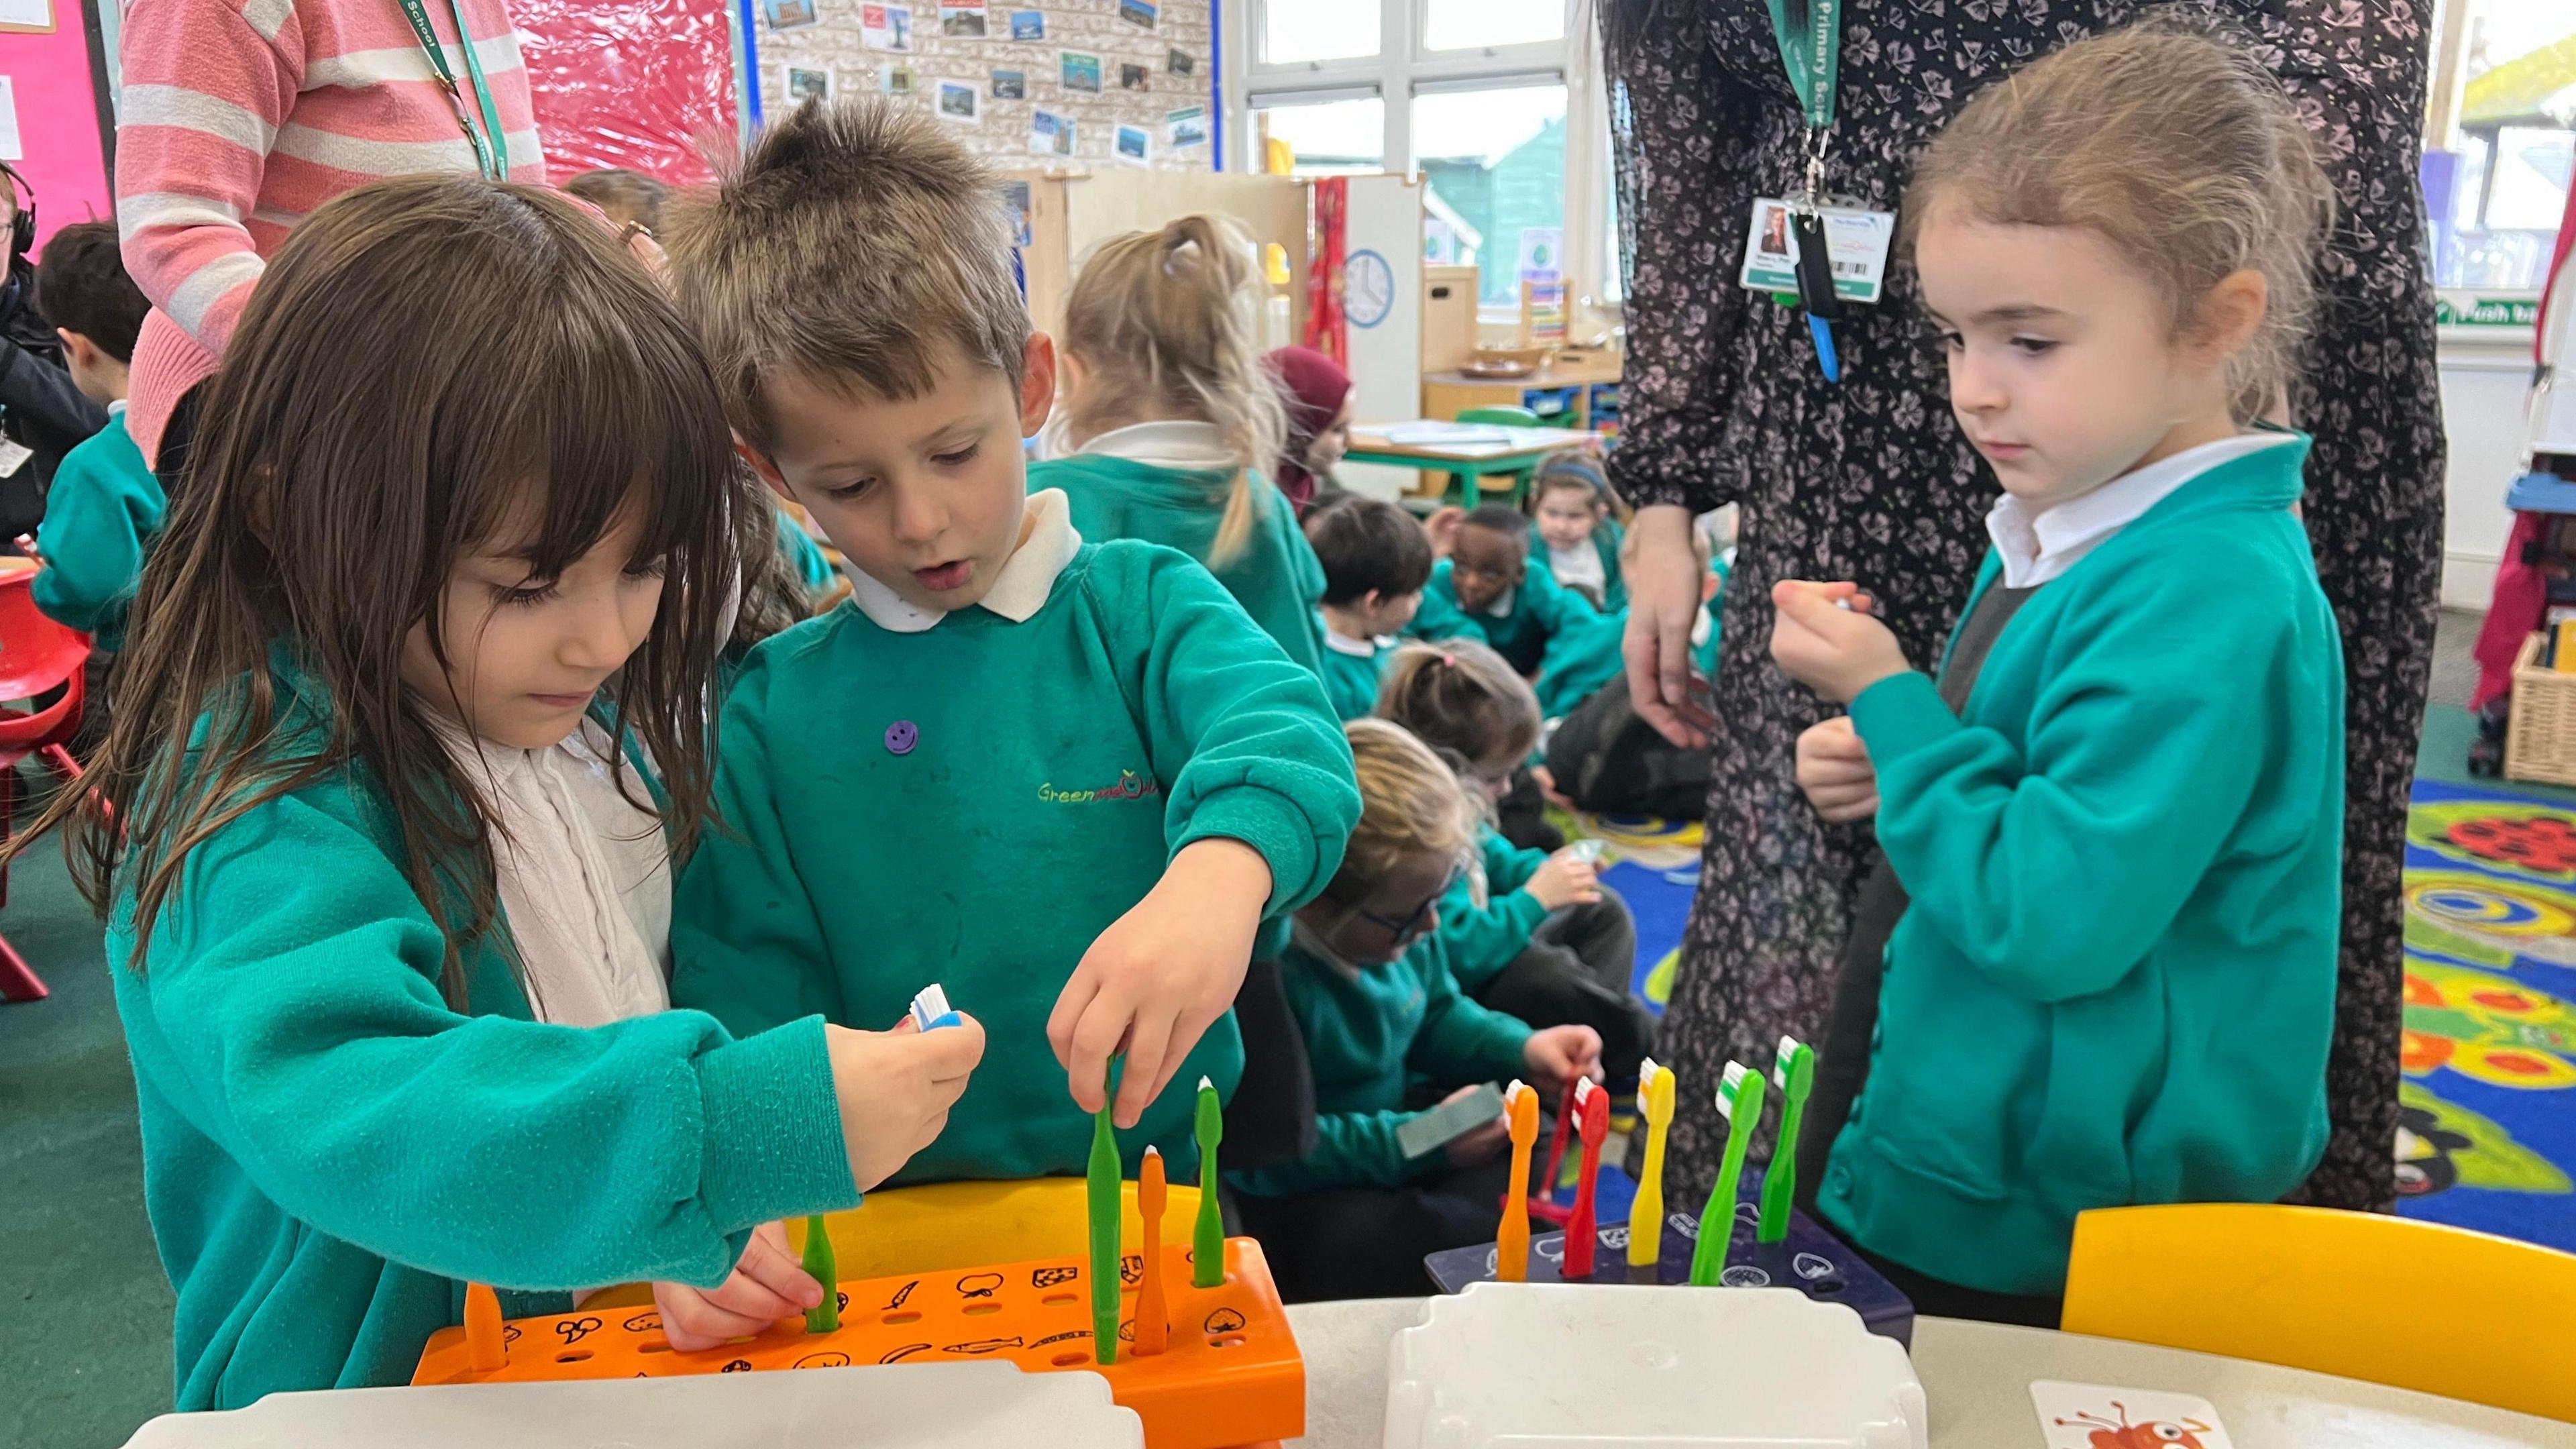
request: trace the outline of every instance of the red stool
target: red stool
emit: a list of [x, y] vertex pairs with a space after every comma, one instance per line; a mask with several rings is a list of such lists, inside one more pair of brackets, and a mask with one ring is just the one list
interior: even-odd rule
[[[84, 704], [84, 666], [90, 651], [89, 637], [46, 618], [33, 603], [30, 587], [38, 569], [28, 559], [0, 559], [0, 706], [25, 704], [59, 687], [63, 695], [49, 705], [24, 711], [0, 707], [0, 812], [0, 842], [8, 838], [18, 787], [16, 766], [31, 755], [67, 782], [80, 780], [83, 771], [66, 746], [80, 728]], [[18, 952], [0, 937], [0, 996], [12, 1002], [45, 998], [49, 990]], [[7, 869], [0, 863], [0, 908], [7, 903]]]

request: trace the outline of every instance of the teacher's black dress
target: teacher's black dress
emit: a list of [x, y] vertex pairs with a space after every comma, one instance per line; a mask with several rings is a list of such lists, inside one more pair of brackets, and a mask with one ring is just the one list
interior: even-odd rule
[[[1982, 519], [1998, 488], [1949, 412], [1943, 358], [1919, 315], [1911, 268], [1896, 266], [1883, 302], [1838, 325], [1845, 381], [1823, 383], [1802, 316], [1735, 286], [1752, 199], [1786, 194], [1800, 173], [1801, 117], [1759, 0], [1601, 0], [1628, 280], [1623, 440], [1611, 459], [1612, 480], [1634, 504], [1741, 505], [1740, 549], [1727, 591], [1703, 869], [1658, 1050], [1692, 1083], [1671, 1130], [1669, 1168], [1681, 1193], [1705, 1190], [1725, 1139], [1707, 1092], [1731, 1057], [1766, 1069], [1782, 1032], [1816, 1040], [1828, 1014], [1834, 962], [1874, 852], [1867, 827], [1822, 824], [1791, 778], [1795, 737], [1832, 711], [1769, 661], [1770, 586], [1780, 578], [1855, 579], [1873, 593], [1917, 665], [1934, 665], [1988, 546]], [[2417, 179], [2430, 0], [2273, 0], [2219, 7], [2249, 32], [2307, 121], [2342, 208], [2321, 276], [2323, 310], [2292, 416], [2314, 439], [2305, 512], [2321, 575], [2343, 631], [2349, 686], [2345, 906], [2337, 1022], [2327, 1079], [2334, 1136], [2303, 1197], [2323, 1205], [2384, 1209], [2393, 1202], [2401, 988], [2401, 846], [2437, 612], [2444, 444], [2435, 378], [2432, 291], [2421, 264]], [[2063, 44], [2127, 24], [2143, 7], [2109, 0], [1846, 0], [1841, 84], [1827, 189], [1893, 209], [1918, 149], [1981, 87]]]

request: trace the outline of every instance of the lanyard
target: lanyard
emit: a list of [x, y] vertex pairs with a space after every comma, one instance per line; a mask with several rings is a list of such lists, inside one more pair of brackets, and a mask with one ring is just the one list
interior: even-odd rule
[[508, 154], [495, 103], [459, 0], [449, 0], [449, 10], [456, 27], [483, 128], [478, 135], [454, 75], [431, 23], [423, 0], [400, 0], [401, 7], [437, 80], [455, 107], [459, 124], [475, 155], [478, 172], [491, 180], [507, 181], [509, 172]]
[[1840, 47], [1840, 0], [1803, 0], [1804, 27], [1791, 24], [1788, 0], [1766, 0], [1777, 46], [1804, 114], [1808, 141], [1806, 200], [1816, 202], [1821, 194], [1825, 138], [1834, 120]]

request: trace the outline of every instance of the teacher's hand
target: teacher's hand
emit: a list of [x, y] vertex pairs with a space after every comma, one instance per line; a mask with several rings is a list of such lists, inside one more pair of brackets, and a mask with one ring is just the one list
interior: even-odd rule
[[1658, 505], [1638, 509], [1628, 533], [1633, 556], [1622, 566], [1631, 597], [1623, 650], [1632, 706], [1642, 718], [1677, 746], [1704, 748], [1714, 716], [1691, 698], [1689, 648], [1694, 623], [1702, 602], [1701, 570], [1691, 544], [1692, 514], [1682, 506]]

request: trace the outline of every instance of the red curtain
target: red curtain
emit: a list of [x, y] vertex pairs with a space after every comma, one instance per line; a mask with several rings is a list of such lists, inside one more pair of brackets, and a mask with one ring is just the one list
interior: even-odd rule
[[596, 167], [624, 167], [678, 186], [712, 179], [699, 151], [710, 138], [730, 142], [736, 123], [730, 32], [722, 0], [514, 0], [537, 122], [554, 182]]
[[1343, 273], [1346, 249], [1345, 222], [1347, 203], [1347, 179], [1339, 177], [1317, 180], [1312, 186], [1314, 253], [1309, 279], [1308, 301], [1303, 344], [1347, 366], [1350, 355], [1343, 301]]

